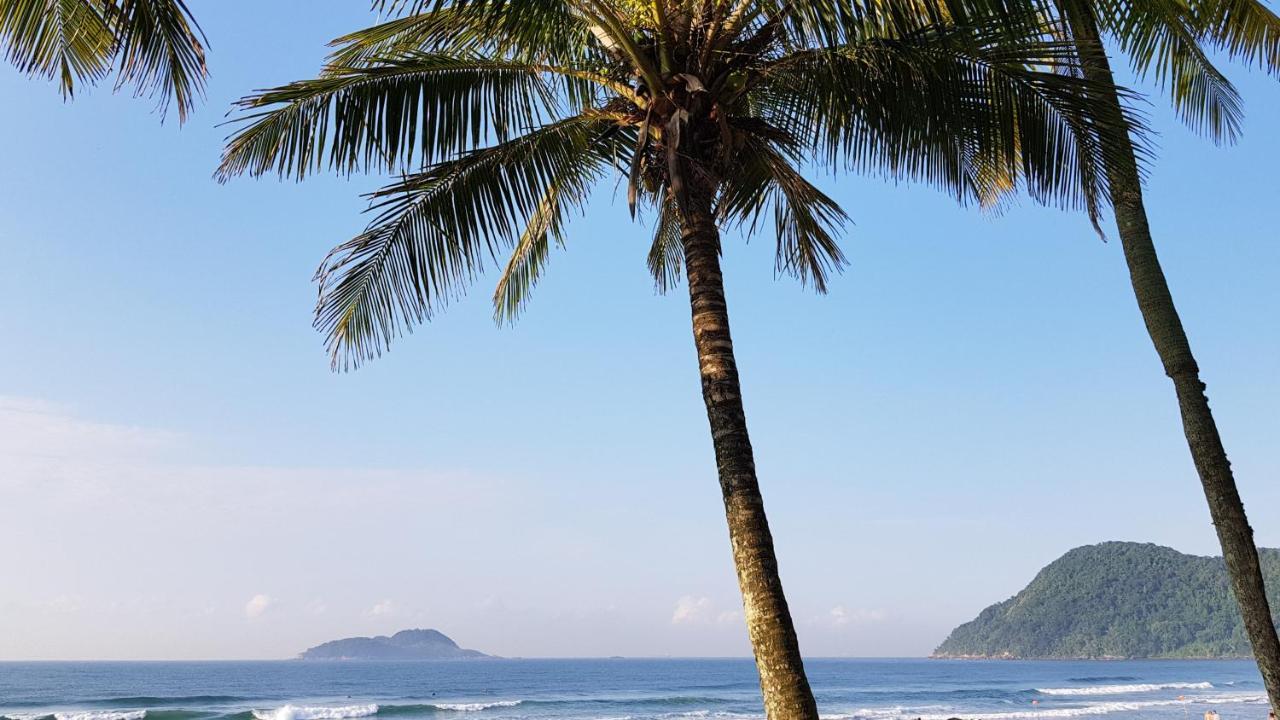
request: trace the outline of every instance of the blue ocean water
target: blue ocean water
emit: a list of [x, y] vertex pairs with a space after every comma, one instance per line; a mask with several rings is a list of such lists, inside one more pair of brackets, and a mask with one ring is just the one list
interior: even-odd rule
[[[748, 720], [763, 717], [754, 665], [748, 659], [594, 659], [586, 660], [494, 660], [458, 662], [218, 662], [0, 663], [0, 715], [13, 720], [338, 720], [363, 717], [402, 720], [691, 720], [703, 719]], [[1268, 710], [1257, 668], [1245, 661], [1013, 661], [810, 659], [806, 665], [824, 720], [943, 720], [955, 716], [977, 720], [1031, 720], [1093, 716], [1110, 720], [1199, 720], [1208, 709], [1216, 709], [1223, 720], [1265, 720]]]

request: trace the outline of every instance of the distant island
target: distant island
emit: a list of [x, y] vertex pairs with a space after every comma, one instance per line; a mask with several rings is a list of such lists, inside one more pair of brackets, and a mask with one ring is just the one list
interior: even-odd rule
[[[1028, 586], [1012, 598], [986, 608], [975, 619], [954, 629], [932, 656], [938, 658], [1081, 659], [1174, 658], [1240, 658], [1252, 656], [1239, 612], [1231, 591], [1222, 558], [1193, 556], [1153, 544], [1110, 542], [1073, 549], [1041, 570]], [[1260, 549], [1261, 560], [1273, 612], [1280, 610], [1280, 550]]]
[[302, 652], [299, 657], [304, 660], [454, 660], [481, 659], [493, 657], [477, 651], [461, 648], [451, 639], [435, 629], [411, 629], [398, 632], [392, 636], [354, 637], [326, 642]]

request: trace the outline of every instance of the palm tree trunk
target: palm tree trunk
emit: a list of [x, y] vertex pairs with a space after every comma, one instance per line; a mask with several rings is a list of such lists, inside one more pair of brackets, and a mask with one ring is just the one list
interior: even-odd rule
[[731, 337], [719, 257], [719, 233], [708, 203], [693, 201], [698, 207], [683, 211], [683, 242], [692, 313], [693, 333], [700, 367], [703, 395], [711, 430], [736, 570], [743, 601], [745, 619], [756, 660], [768, 720], [818, 720], [817, 708], [803, 668], [798, 642], [780, 580], [773, 544], [763, 505], [746, 424]]
[[1107, 173], [1118, 232], [1143, 320], [1166, 372], [1174, 384], [1185, 434], [1219, 539], [1235, 597], [1273, 708], [1280, 709], [1280, 644], [1266, 594], [1258, 554], [1251, 529], [1199, 375], [1199, 369], [1174, 304], [1152, 240], [1144, 205], [1137, 160], [1094, 15], [1084, 4], [1064, 3], [1064, 10], [1082, 60], [1084, 75], [1107, 108], [1103, 139], [1118, 151], [1120, 162]]

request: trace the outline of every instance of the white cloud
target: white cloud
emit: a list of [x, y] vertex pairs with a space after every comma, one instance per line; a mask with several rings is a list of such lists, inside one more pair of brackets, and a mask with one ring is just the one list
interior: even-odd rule
[[719, 624], [737, 624], [742, 622], [743, 618], [743, 613], [739, 610], [725, 610], [718, 614], [715, 621]]
[[858, 608], [851, 610], [846, 609], [842, 604], [829, 610], [829, 621], [836, 626], [844, 626], [852, 624], [870, 624], [882, 622], [887, 618], [887, 613], [883, 610]]
[[78, 417], [68, 408], [41, 400], [0, 395], [0, 467], [21, 468], [25, 463], [40, 462], [44, 467], [60, 465], [70, 461], [91, 461], [96, 464], [154, 456], [159, 452], [179, 445], [180, 434], [158, 429], [90, 421]]
[[80, 610], [83, 605], [82, 599], [77, 596], [73, 596], [65, 594], [61, 594], [50, 599], [42, 605], [43, 607], [53, 612], [60, 613], [74, 613]]
[[395, 613], [396, 609], [395, 604], [391, 599], [384, 599], [371, 607], [368, 612], [369, 615], [375, 617], [382, 617], [389, 616]]
[[264, 594], [257, 594], [250, 599], [245, 605], [244, 610], [246, 617], [253, 619], [259, 618], [274, 604], [274, 600], [268, 595]]
[[671, 619], [672, 624], [680, 624], [696, 622], [705, 620], [711, 611], [711, 600], [706, 597], [697, 597], [686, 595], [678, 599]]

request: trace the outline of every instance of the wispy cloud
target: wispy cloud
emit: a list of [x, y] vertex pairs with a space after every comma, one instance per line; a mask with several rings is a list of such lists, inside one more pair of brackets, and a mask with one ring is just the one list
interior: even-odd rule
[[741, 623], [743, 620], [743, 613], [739, 610], [724, 610], [717, 615], [716, 622], [720, 624], [732, 624]]
[[80, 459], [92, 459], [97, 462], [114, 461], [153, 455], [159, 451], [180, 445], [183, 436], [178, 433], [153, 428], [97, 422], [78, 417], [71, 408], [37, 399], [0, 395], [0, 448], [0, 462], [10, 463], [22, 460], [38, 460], [50, 461]]
[[741, 623], [743, 616], [741, 610], [736, 608], [725, 608], [720, 606], [708, 597], [702, 596], [684, 595], [677, 600], [671, 619], [672, 624], [730, 624]]
[[711, 610], [711, 600], [706, 597], [696, 597], [687, 595], [681, 597], [677, 600], [671, 620], [672, 624], [683, 624], [701, 621], [707, 617]]
[[373, 617], [385, 617], [395, 614], [396, 610], [396, 604], [390, 599], [384, 599], [374, 604], [366, 613]]
[[854, 624], [858, 625], [880, 623], [887, 619], [887, 614], [884, 610], [876, 609], [855, 608], [851, 610], [847, 609], [842, 605], [838, 605], [830, 610], [827, 618], [830, 623], [838, 627]]
[[[490, 479], [418, 468], [246, 465], [197, 436], [83, 416], [72, 408], [31, 399], [0, 396], [0, 524], [19, 537], [40, 538], [56, 525], [56, 542], [0, 543], [0, 567], [29, 581], [0, 595], [0, 659], [75, 657], [277, 657], [289, 654], [331, 628], [365, 619], [372, 600], [356, 584], [333, 586], [307, 563], [355, 567], [369, 557], [373, 536], [394, 544], [398, 564], [417, 551], [399, 541], [427, 508], [446, 507], [459, 518], [500, 514], [516, 503]], [[442, 537], [485, 533], [473, 523], [443, 519], [431, 528]], [[379, 602], [377, 617], [416, 621], [421, 610]], [[389, 588], [418, 592], [413, 580], [395, 579]], [[299, 598], [296, 603], [266, 591], [286, 587]], [[253, 625], [269, 619], [277, 633], [253, 632]], [[121, 632], [130, 632], [131, 644], [117, 642]]]
[[257, 594], [250, 599], [244, 606], [244, 614], [250, 619], [256, 619], [262, 617], [274, 603], [273, 598], [266, 594]]

